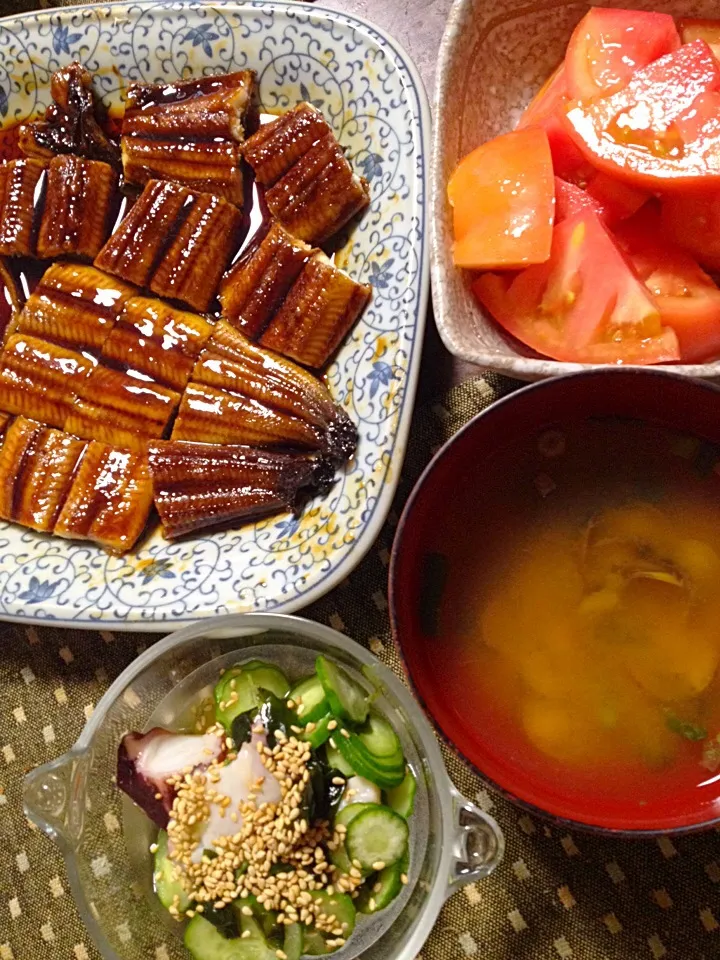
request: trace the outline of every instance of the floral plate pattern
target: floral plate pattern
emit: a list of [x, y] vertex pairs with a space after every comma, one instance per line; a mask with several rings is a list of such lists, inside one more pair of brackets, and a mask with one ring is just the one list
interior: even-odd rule
[[307, 99], [321, 109], [357, 168], [370, 181], [372, 202], [339, 255], [351, 274], [373, 286], [371, 303], [326, 373], [329, 389], [358, 425], [360, 438], [356, 457], [340, 476], [329, 495], [310, 502], [299, 519], [285, 514], [236, 531], [217, 533], [170, 544], [156, 531], [126, 558], [111, 557], [91, 544], [63, 541], [0, 522], [0, 619], [83, 627], [155, 630], [217, 614], [270, 610], [289, 612], [312, 602], [347, 576], [372, 544], [387, 514], [404, 456], [418, 372], [428, 290], [426, 243], [426, 150], [429, 116], [422, 84], [411, 61], [390, 37], [362, 19], [300, 2], [182, 2], [112, 3], [42, 12], [0, 20], [0, 120], [8, 127], [48, 106], [50, 73], [77, 58], [95, 75], [96, 90], [109, 108], [118, 107], [128, 82], [161, 82], [196, 75], [252, 68], [257, 71], [263, 108], [275, 112]]

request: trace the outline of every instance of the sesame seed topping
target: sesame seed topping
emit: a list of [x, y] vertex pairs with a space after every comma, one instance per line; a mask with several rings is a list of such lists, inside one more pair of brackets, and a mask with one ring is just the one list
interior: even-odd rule
[[332, 719], [328, 724], [328, 730], [332, 731], [336, 729], [337, 729], [338, 724], [336, 720]]
[[402, 874], [401, 877], [401, 882], [403, 885], [407, 885], [409, 881], [407, 874]]
[[375, 871], [380, 871], [384, 869], [386, 865], [384, 861], [377, 861], [373, 863], [372, 868]]

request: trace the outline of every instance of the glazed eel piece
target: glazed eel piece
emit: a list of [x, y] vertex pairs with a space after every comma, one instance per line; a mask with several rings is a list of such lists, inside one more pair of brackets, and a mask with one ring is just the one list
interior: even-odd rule
[[325, 241], [339, 230], [370, 201], [369, 187], [365, 179], [356, 175], [331, 129], [319, 111], [309, 103], [304, 102], [271, 122], [263, 125], [245, 143], [243, 155], [254, 171], [256, 180], [265, 187], [265, 198], [269, 211], [297, 238], [315, 244]]
[[148, 457], [156, 508], [161, 519], [164, 536], [171, 540], [202, 529], [235, 525], [282, 511], [297, 510], [301, 499], [319, 491], [326, 492], [332, 482], [334, 469], [318, 454], [282, 453], [240, 445], [223, 445], [170, 441], [158, 441], [149, 443]]
[[121, 145], [124, 175], [127, 182], [143, 185], [151, 179], [172, 180], [243, 206], [243, 181], [241, 164], [241, 147], [247, 129], [252, 132], [257, 124], [257, 100], [255, 71], [246, 70], [230, 74], [197, 78], [166, 84], [131, 84], [128, 89], [122, 129]]
[[316, 450], [335, 463], [343, 463], [353, 455], [357, 440], [357, 430], [345, 411], [335, 403], [322, 382], [292, 361], [255, 345], [226, 322], [219, 321], [195, 365], [192, 376], [182, 400], [171, 439], [247, 445], [270, 448]]
[[95, 257], [109, 236], [120, 205], [117, 174], [108, 163], [74, 156], [56, 156], [48, 160], [33, 158], [14, 160], [0, 164], [0, 255], [42, 258], [69, 256], [90, 259]]
[[16, 522], [32, 529], [72, 539], [86, 539], [97, 543], [111, 553], [121, 554], [133, 546], [145, 527], [152, 505], [152, 487], [145, 457], [115, 449], [99, 442], [87, 442], [21, 416], [8, 423], [5, 415], [0, 415], [0, 428], [5, 427], [4, 438], [0, 447], [0, 519]]
[[279, 222], [273, 222], [261, 243], [229, 270], [221, 282], [219, 297], [224, 317], [251, 339], [306, 366], [317, 369], [324, 366], [343, 340], [369, 301], [372, 287], [357, 282], [329, 260], [323, 252], [295, 238]]
[[46, 110], [43, 118], [21, 124], [19, 130], [19, 147], [26, 156], [44, 159], [48, 159], [57, 154], [71, 154], [93, 160], [102, 161], [118, 169], [120, 165], [120, 153], [118, 145], [109, 138], [102, 129], [92, 89], [92, 76], [79, 62], [75, 61], [54, 73], [51, 78], [50, 90], [53, 102]]

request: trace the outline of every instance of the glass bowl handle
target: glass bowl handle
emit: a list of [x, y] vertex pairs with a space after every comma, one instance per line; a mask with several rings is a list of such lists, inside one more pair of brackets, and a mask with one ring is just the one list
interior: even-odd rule
[[76, 846], [81, 839], [85, 812], [85, 790], [87, 759], [85, 752], [72, 750], [58, 758], [33, 770], [26, 775], [23, 785], [23, 801], [26, 816], [47, 835], [65, 845]]
[[453, 855], [448, 892], [449, 896], [465, 885], [488, 876], [496, 868], [503, 858], [505, 844], [504, 837], [496, 821], [452, 787], [451, 792], [454, 813], [455, 831], [452, 839], [453, 847]]

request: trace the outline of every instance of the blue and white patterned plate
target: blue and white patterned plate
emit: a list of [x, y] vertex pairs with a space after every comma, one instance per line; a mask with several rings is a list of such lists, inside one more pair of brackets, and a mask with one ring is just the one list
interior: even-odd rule
[[297, 609], [315, 600], [347, 576], [372, 544], [387, 514], [403, 462], [419, 366], [428, 288], [426, 241], [426, 168], [429, 115], [421, 80], [408, 56], [386, 33], [358, 18], [300, 2], [219, 2], [114, 3], [41, 12], [0, 20], [0, 118], [7, 127], [48, 105], [50, 73], [77, 58], [96, 76], [97, 90], [108, 106], [120, 104], [126, 83], [168, 81], [187, 76], [250, 68], [257, 70], [263, 106], [274, 111], [307, 99], [320, 108], [372, 189], [372, 204], [348, 240], [344, 262], [352, 275], [373, 285], [372, 302], [328, 371], [329, 389], [359, 426], [358, 452], [327, 498], [312, 501], [299, 521], [286, 514], [237, 531], [201, 536], [172, 546], [157, 532], [134, 554], [117, 559], [88, 544], [68, 542], [0, 523], [0, 618], [72, 626], [154, 630], [220, 613]]

